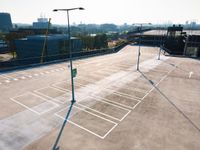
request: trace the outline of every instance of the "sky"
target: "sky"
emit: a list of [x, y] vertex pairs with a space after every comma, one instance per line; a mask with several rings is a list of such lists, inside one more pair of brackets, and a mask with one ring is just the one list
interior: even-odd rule
[[54, 12], [51, 10], [59, 8], [63, 8], [84, 7], [86, 10], [75, 10], [70, 12], [70, 23], [74, 23], [76, 24], [83, 23], [87, 24], [92, 23], [96, 24], [109, 23], [114, 23], [120, 25], [125, 23], [129, 24], [138, 23], [155, 23], [157, 24], [170, 22], [177, 23], [185, 23], [186, 20], [200, 22], [200, 0], [0, 0], [0, 12], [7, 12], [11, 14], [12, 22], [15, 23], [25, 23], [32, 24], [32, 22], [37, 20], [41, 15], [52, 19], [52, 24], [67, 24], [67, 16], [65, 12]]

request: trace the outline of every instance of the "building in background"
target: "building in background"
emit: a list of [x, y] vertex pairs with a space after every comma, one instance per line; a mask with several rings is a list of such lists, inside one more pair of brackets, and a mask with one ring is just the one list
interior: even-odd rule
[[9, 32], [12, 28], [12, 24], [11, 17], [9, 13], [0, 13], [0, 31], [3, 32]]
[[[67, 35], [59, 34], [51, 34], [53, 35], [48, 35], [47, 37], [44, 35], [38, 35], [28, 36], [25, 38], [15, 40], [17, 57], [18, 60], [23, 63], [39, 63], [43, 56], [44, 60], [42, 61], [48, 61], [60, 59], [64, 59], [69, 58], [69, 38]], [[73, 53], [77, 53], [81, 51], [82, 47], [82, 43], [80, 39], [73, 37], [71, 37], [71, 43], [72, 51]], [[46, 40], [46, 44], [44, 44], [45, 42], [45, 38]]]
[[37, 22], [33, 22], [33, 29], [47, 29], [48, 27], [48, 19], [43, 17], [41, 17], [37, 19]]

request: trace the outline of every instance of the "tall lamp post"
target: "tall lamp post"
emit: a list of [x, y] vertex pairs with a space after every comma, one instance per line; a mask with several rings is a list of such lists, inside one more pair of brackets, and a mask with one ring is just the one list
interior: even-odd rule
[[74, 79], [73, 81], [74, 76], [73, 69], [72, 56], [71, 41], [70, 25], [69, 18], [69, 11], [78, 9], [79, 10], [84, 10], [84, 8], [80, 7], [76, 7], [78, 8], [62, 9], [56, 9], [52, 10], [55, 12], [56, 11], [65, 11], [67, 12], [68, 28], [69, 44], [70, 61], [70, 63], [71, 77], [71, 81], [72, 95], [71, 106], [70, 106], [65, 118], [61, 128], [55, 142], [53, 146], [53, 149], [51, 150], [59, 150], [59, 147], [57, 147], [59, 141], [63, 130], [67, 122], [69, 116], [71, 112], [73, 105], [76, 101], [75, 99], [74, 86]]
[[72, 56], [71, 41], [71, 37], [70, 26], [69, 15], [69, 11], [74, 10], [78, 10], [76, 9], [80, 10], [84, 10], [84, 8], [80, 7], [76, 7], [78, 8], [63, 9], [56, 9], [52, 10], [55, 12], [56, 11], [66, 11], [67, 13], [68, 28], [69, 43], [69, 47], [70, 59], [70, 63], [71, 77], [71, 84], [72, 94], [72, 98], [71, 102], [74, 103], [76, 102], [75, 97], [74, 89], [73, 70]]
[[138, 53], [137, 66], [137, 71], [139, 71], [139, 67], [140, 57], [141, 52], [140, 51], [141, 43], [142, 29], [142, 23], [140, 26], [140, 31], [139, 44]]
[[[139, 42], [138, 53], [137, 66], [137, 71], [139, 71], [139, 67], [140, 59], [141, 51], [140, 53], [141, 44], [142, 36], [141, 38], [142, 34], [142, 28], [144, 24], [145, 24], [147, 23], [143, 23], [139, 24], [140, 26], [140, 33]], [[151, 23], [148, 23], [148, 25], [151, 25]]]

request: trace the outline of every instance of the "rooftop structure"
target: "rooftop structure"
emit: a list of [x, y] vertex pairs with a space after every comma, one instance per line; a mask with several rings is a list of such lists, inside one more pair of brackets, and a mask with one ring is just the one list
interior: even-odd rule
[[[200, 95], [199, 88], [200, 90], [200, 62], [196, 59], [172, 57], [161, 55], [161, 60], [157, 60], [159, 47], [145, 47], [141, 46], [141, 58], [140, 71], [136, 71], [136, 66], [138, 51], [138, 46], [128, 45], [117, 53], [77, 60], [74, 61], [74, 68], [77, 68], [77, 75], [75, 79], [75, 84], [76, 102], [69, 119], [61, 135], [61, 139], [58, 145], [62, 150], [72, 149], [73, 150], [79, 149], [84, 150], [92, 149], [99, 150], [160, 150], [196, 150], [200, 149], [200, 120], [199, 113], [200, 103], [199, 99]], [[1, 93], [0, 100], [0, 149], [19, 150], [48, 150], [52, 149], [55, 139], [68, 111], [71, 99], [70, 72], [67, 61], [43, 66], [6, 72], [0, 75], [0, 89]]]

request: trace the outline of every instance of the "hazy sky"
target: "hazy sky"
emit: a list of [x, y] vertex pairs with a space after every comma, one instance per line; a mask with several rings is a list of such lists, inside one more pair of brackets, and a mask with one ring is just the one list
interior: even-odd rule
[[121, 24], [126, 23], [130, 24], [138, 22], [139, 23], [149, 22], [154, 23], [158, 23], [172, 21], [175, 23], [185, 23], [186, 20], [193, 20], [200, 21], [200, 0], [0, 0], [0, 12], [9, 12], [11, 15], [13, 23], [31, 23], [43, 14], [48, 18], [52, 18], [52, 23], [57, 24], [67, 24], [66, 12], [52, 12], [53, 9], [58, 8], [84, 7], [86, 9], [83, 11], [79, 10], [71, 11], [70, 14], [70, 22], [73, 23], [79, 24], [80, 22], [85, 23], [94, 23], [98, 24], [103, 23], [110, 23]]

